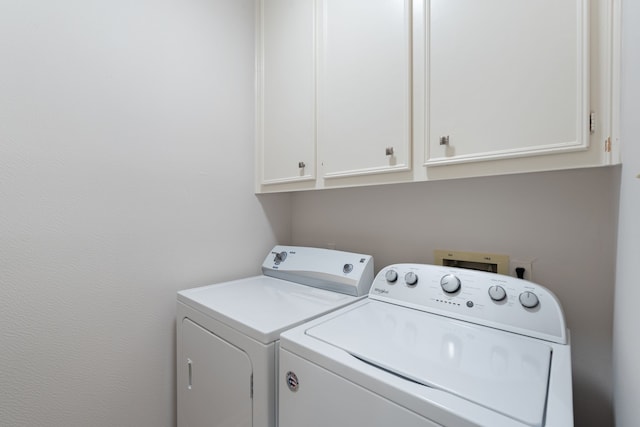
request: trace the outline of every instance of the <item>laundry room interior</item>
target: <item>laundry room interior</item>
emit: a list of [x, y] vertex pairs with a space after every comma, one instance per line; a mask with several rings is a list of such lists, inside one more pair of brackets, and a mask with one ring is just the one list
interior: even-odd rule
[[172, 427], [176, 425], [176, 293], [182, 290], [257, 275], [266, 255], [276, 245], [309, 246], [372, 255], [376, 272], [393, 263], [434, 263], [434, 250], [452, 250], [505, 255], [531, 263], [531, 280], [553, 292], [561, 303], [570, 333], [574, 425], [635, 427], [639, 414], [640, 379], [637, 300], [640, 296], [636, 265], [640, 255], [640, 127], [640, 54], [633, 41], [640, 39], [640, 4], [629, 0], [607, 0], [610, 10], [621, 17], [617, 54], [620, 78], [611, 79], [619, 94], [610, 118], [621, 161], [599, 167], [554, 167], [538, 172], [506, 171], [500, 174], [382, 184], [274, 192], [256, 190], [256, 3], [252, 0], [14, 1], [0, 1], [0, 398], [0, 426]]

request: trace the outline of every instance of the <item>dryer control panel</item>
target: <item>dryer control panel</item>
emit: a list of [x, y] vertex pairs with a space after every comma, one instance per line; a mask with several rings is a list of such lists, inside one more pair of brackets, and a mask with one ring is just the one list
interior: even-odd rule
[[372, 256], [368, 255], [318, 248], [276, 245], [266, 258], [262, 266], [263, 274], [297, 283], [333, 291], [355, 296], [363, 296], [368, 293], [374, 277], [374, 265]]
[[383, 268], [375, 278], [369, 293], [370, 298], [465, 321], [567, 345], [567, 330], [561, 305], [555, 295], [544, 287], [525, 280], [503, 275], [473, 270], [424, 264], [395, 264]]

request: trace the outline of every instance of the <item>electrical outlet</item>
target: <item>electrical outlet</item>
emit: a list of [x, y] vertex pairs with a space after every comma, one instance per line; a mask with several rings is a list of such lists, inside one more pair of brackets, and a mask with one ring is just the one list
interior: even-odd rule
[[534, 260], [518, 260], [514, 259], [510, 261], [510, 272], [509, 272], [511, 276], [517, 277], [516, 268], [523, 267], [525, 270], [523, 279], [530, 281], [534, 280], [533, 279], [532, 270], [532, 264]]

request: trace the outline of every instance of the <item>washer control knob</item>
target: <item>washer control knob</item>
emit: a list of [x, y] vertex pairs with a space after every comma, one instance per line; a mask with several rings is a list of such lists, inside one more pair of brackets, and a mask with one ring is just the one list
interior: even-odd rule
[[441, 278], [440, 283], [442, 288], [444, 292], [449, 293], [454, 293], [458, 291], [461, 287], [461, 283], [460, 279], [456, 276], [452, 274], [447, 274]]
[[413, 272], [407, 272], [404, 278], [405, 282], [408, 286], [414, 286], [417, 284], [418, 280], [418, 276]]
[[532, 292], [528, 291], [521, 293], [519, 297], [519, 300], [522, 306], [526, 308], [534, 308], [539, 305], [539, 300], [537, 296]]
[[353, 270], [353, 264], [347, 263], [348, 264], [344, 264], [343, 268], [343, 272], [346, 274], [351, 273]]
[[391, 269], [392, 270], [388, 270], [385, 274], [385, 277], [388, 282], [393, 283], [397, 281], [398, 277], [398, 275], [396, 271]]
[[501, 286], [497, 285], [493, 286], [491, 286], [488, 291], [489, 295], [491, 299], [498, 302], [504, 300], [506, 297], [506, 293], [505, 289]]

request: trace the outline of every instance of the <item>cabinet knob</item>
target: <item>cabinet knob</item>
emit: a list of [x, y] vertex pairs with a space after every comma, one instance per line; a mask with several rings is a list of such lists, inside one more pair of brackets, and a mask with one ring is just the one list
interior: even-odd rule
[[386, 156], [390, 156], [394, 155], [394, 148], [392, 147], [387, 147], [385, 150], [385, 152]]
[[301, 161], [301, 162], [298, 163], [298, 167], [301, 169], [306, 167], [306, 164], [305, 163]]
[[439, 140], [439, 144], [442, 145], [449, 145], [449, 137], [448, 135], [446, 136], [441, 136]]

